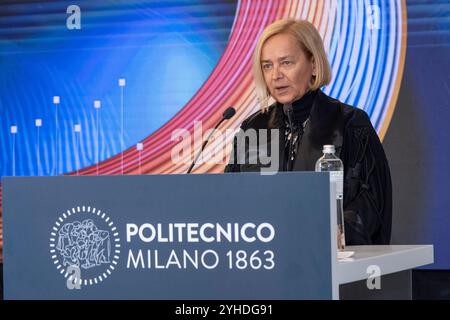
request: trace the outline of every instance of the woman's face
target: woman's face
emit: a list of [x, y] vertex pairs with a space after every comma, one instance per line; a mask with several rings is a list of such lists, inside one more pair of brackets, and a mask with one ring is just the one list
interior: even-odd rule
[[265, 81], [270, 93], [275, 100], [283, 104], [291, 103], [305, 94], [309, 89], [313, 74], [315, 74], [313, 58], [309, 59], [301, 48], [294, 36], [287, 33], [282, 33], [273, 36], [266, 40], [262, 48], [261, 55], [261, 66]]

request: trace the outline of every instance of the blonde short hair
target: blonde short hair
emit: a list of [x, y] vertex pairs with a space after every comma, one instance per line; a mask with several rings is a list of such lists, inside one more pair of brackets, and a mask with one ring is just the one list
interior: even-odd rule
[[261, 105], [262, 110], [266, 111], [268, 107], [268, 102], [271, 96], [264, 79], [261, 63], [261, 55], [262, 47], [269, 38], [277, 34], [286, 33], [293, 35], [297, 40], [300, 46], [308, 58], [314, 57], [316, 73], [311, 82], [310, 89], [315, 90], [327, 84], [331, 81], [331, 70], [324, 48], [323, 42], [321, 37], [317, 30], [312, 23], [304, 20], [283, 19], [277, 21], [266, 27], [260, 36], [256, 45], [253, 55], [253, 71], [257, 97]]

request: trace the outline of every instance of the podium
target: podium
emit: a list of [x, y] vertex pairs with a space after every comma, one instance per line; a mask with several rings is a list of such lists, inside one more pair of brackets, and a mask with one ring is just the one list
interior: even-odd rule
[[16, 177], [3, 177], [4, 195], [4, 299], [128, 299], [219, 300], [337, 299], [341, 296], [352, 298], [352, 292], [359, 292], [362, 281], [371, 277], [366, 268], [373, 263], [381, 268], [379, 276], [400, 274], [400, 281], [393, 279], [395, 289], [409, 294], [407, 270], [433, 262], [432, 246], [406, 246], [354, 247], [356, 254], [352, 261], [338, 261], [336, 249], [336, 214], [334, 185], [330, 186], [328, 173], [302, 172], [291, 172], [272, 175], [260, 175], [256, 173], [242, 173], [190, 175]]

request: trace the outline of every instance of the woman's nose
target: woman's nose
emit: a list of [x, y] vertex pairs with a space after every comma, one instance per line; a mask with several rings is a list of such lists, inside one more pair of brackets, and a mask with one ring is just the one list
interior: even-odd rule
[[277, 66], [274, 66], [272, 75], [272, 79], [275, 80], [279, 79], [283, 77], [283, 73], [281, 71], [280, 67], [276, 65]]

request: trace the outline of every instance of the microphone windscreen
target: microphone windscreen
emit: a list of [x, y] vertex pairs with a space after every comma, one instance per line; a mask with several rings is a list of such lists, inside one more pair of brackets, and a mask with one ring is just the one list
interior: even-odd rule
[[283, 107], [283, 111], [286, 116], [290, 116], [291, 112], [292, 114], [293, 108], [292, 104], [284, 104]]
[[223, 114], [223, 119], [227, 120], [228, 119], [229, 119], [235, 115], [236, 111], [233, 107], [230, 107], [226, 109]]

